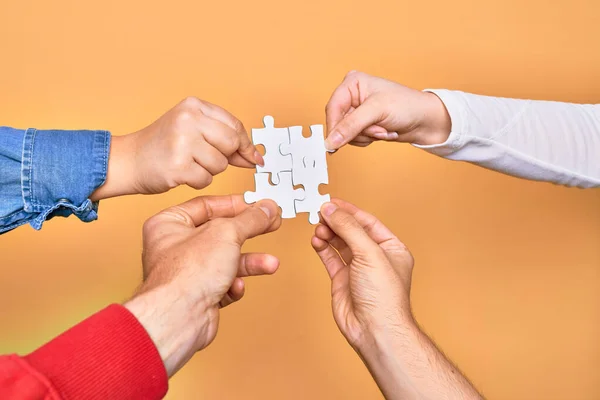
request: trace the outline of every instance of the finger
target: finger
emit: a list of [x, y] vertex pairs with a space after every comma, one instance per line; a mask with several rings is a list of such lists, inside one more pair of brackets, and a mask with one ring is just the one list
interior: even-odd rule
[[232, 217], [241, 213], [251, 206], [245, 203], [241, 195], [229, 195], [227, 196], [203, 196], [197, 197], [179, 205], [173, 206], [156, 215], [157, 217], [168, 218], [172, 219], [177, 222], [182, 222], [191, 226], [199, 226], [211, 219], [225, 217]]
[[362, 142], [357, 143], [353, 141], [352, 141], [347, 144], [357, 147], [366, 147], [372, 144], [373, 142], [364, 143]]
[[373, 142], [374, 139], [371, 137], [365, 136], [362, 134], [353, 139], [352, 141], [358, 143], [369, 143]]
[[341, 256], [345, 264], [349, 264], [352, 260], [352, 253], [350, 249], [344, 241], [331, 230], [328, 226], [320, 224], [316, 227], [315, 232], [315, 236], [318, 238], [328, 242]]
[[321, 208], [321, 215], [326, 223], [336, 235], [338, 235], [348, 246], [354, 255], [358, 253], [367, 254], [371, 252], [376, 252], [378, 247], [375, 242], [371, 239], [367, 233], [354, 217], [344, 209], [332, 202], [327, 202]]
[[344, 200], [335, 198], [331, 201], [347, 213], [352, 216], [373, 241], [378, 244], [381, 244], [389, 240], [397, 239], [395, 235], [384, 224], [371, 214]]
[[240, 264], [238, 270], [238, 277], [254, 276], [261, 275], [269, 275], [275, 273], [279, 267], [280, 263], [278, 258], [270, 254], [258, 253], [242, 253], [240, 260]]
[[271, 231], [278, 228], [281, 222], [280, 209], [274, 201], [270, 200], [262, 200], [249, 207], [238, 215], [228, 220], [228, 224], [230, 224], [230, 228], [222, 234], [229, 235], [228, 239], [235, 241], [240, 245], [248, 239]]
[[381, 108], [378, 103], [371, 98], [368, 98], [351, 113], [346, 115], [334, 126], [332, 131], [327, 137], [325, 145], [328, 150], [336, 150], [352, 140], [367, 128], [380, 122], [383, 118], [383, 113]]
[[202, 110], [204, 114], [230, 127], [238, 136], [238, 146], [236, 150], [243, 159], [253, 164], [265, 165], [262, 157], [250, 140], [247, 132], [242, 122], [226, 110], [213, 104], [207, 102], [203, 102]]
[[333, 92], [326, 106], [326, 127], [328, 134], [339, 123], [346, 114], [350, 113], [354, 110], [354, 106], [358, 106], [359, 100], [357, 82], [358, 81], [348, 78], [354, 75], [354, 71], [349, 72], [341, 83]]
[[[248, 168], [253, 168], [255, 167], [255, 163], [250, 162], [245, 159], [237, 152], [236, 152], [229, 156], [228, 159], [229, 164], [237, 167]], [[264, 160], [261, 165], [264, 166]], [[258, 163], [259, 165], [262, 163]]]
[[376, 138], [380, 138], [387, 137], [388, 133], [388, 131], [384, 128], [378, 125], [371, 125], [363, 130], [363, 134], [369, 136]]
[[203, 115], [198, 122], [202, 134], [205, 140], [223, 155], [227, 157], [235, 153], [239, 149], [240, 139], [238, 133], [229, 126], [216, 119]]
[[211, 183], [213, 179], [213, 175], [202, 166], [198, 164], [193, 164], [184, 171], [183, 177], [185, 184], [197, 190], [202, 189], [206, 187]]
[[330, 278], [333, 279], [340, 270], [346, 267], [339, 254], [331, 247], [327, 241], [323, 240], [316, 236], [311, 239], [311, 244], [313, 248], [323, 263]]
[[220, 301], [219, 306], [223, 308], [239, 300], [244, 296], [245, 292], [245, 285], [244, 281], [240, 278], [235, 278], [229, 290]]
[[225, 170], [229, 164], [228, 159], [222, 152], [209, 143], [198, 139], [193, 150], [193, 157], [195, 162], [207, 171], [213, 176], [217, 175]]

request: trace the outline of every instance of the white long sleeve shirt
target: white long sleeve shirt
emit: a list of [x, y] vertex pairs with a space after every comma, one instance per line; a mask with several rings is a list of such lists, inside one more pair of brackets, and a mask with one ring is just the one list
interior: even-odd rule
[[432, 153], [450, 159], [470, 162], [486, 168], [523, 178], [585, 188], [600, 187], [600, 104], [596, 105], [513, 99], [484, 96], [441, 89], [429, 90], [435, 93], [444, 103], [449, 113], [452, 124], [451, 134], [445, 143], [418, 147]]

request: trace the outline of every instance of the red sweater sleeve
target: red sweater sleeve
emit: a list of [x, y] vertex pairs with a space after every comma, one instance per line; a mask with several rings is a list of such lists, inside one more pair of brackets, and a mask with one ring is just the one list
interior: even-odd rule
[[142, 399], [146, 400], [161, 399], [166, 394], [168, 387], [168, 378], [161, 358], [153, 342], [143, 327], [127, 309], [119, 305], [111, 305], [68, 330], [27, 356], [21, 357], [14, 355], [0, 357], [0, 399], [46, 400], [73, 399], [115, 399]]

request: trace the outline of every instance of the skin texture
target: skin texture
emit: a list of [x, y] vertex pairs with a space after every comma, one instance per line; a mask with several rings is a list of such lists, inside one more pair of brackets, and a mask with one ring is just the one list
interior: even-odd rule
[[143, 255], [144, 281], [135, 297], [125, 304], [145, 328], [155, 343], [164, 362], [169, 376], [179, 370], [195, 353], [209, 345], [217, 334], [220, 309], [242, 298], [244, 291], [243, 277], [275, 273], [280, 261], [272, 255], [259, 253], [241, 253], [241, 247], [247, 239], [277, 230], [281, 224], [280, 210], [274, 202], [267, 200], [250, 205], [245, 204], [241, 196], [211, 196], [197, 198], [165, 210], [146, 221], [143, 231], [144, 250]]
[[386, 399], [481, 399], [480, 394], [450, 361], [446, 359], [433, 343], [419, 328], [413, 318], [410, 305], [410, 286], [414, 260], [407, 248], [391, 231], [372, 215], [343, 200], [335, 199], [330, 203], [326, 203], [320, 211], [324, 222], [316, 227], [312, 245], [323, 263], [331, 279], [332, 305], [334, 318], [340, 330], [365, 363]]
[[188, 185], [196, 189], [202, 189], [210, 184], [214, 176], [224, 171], [230, 165], [247, 168], [253, 168], [255, 164], [264, 165], [263, 158], [251, 142], [243, 125], [239, 120], [223, 108], [190, 96], [182, 101], [149, 126], [131, 134], [112, 137], [107, 176], [106, 182], [90, 196], [93, 201], [105, 198], [131, 194], [156, 194], [165, 192], [179, 185]]
[[334, 91], [326, 107], [326, 117], [328, 136], [326, 140], [327, 150], [334, 151], [346, 144], [364, 147], [377, 140], [402, 142], [426, 145], [442, 143], [448, 138], [451, 128], [450, 117], [442, 102], [435, 94], [419, 91], [382, 78], [371, 76], [361, 72], [351, 71]]

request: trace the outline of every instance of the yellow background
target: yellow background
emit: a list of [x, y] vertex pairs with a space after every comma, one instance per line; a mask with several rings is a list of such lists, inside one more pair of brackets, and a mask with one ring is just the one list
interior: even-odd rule
[[[494, 95], [600, 103], [600, 6], [596, 0], [393, 1], [284, 1], [278, 0], [230, 1], [5, 1], [0, 2], [0, 123], [16, 127], [108, 129], [119, 136], [147, 125], [185, 96], [195, 95], [230, 109], [250, 128], [261, 126], [262, 115], [273, 114], [280, 126], [323, 123], [327, 97], [349, 69], [358, 69], [418, 88], [444, 87]], [[430, 335], [490, 399], [599, 399], [600, 391], [600, 191], [571, 189], [518, 180], [462, 163], [442, 160], [406, 145], [375, 145], [365, 149], [347, 148], [329, 159], [330, 181], [328, 192], [374, 212], [404, 240], [417, 257], [412, 298], [416, 317]], [[338, 332], [330, 313], [329, 279], [309, 245], [312, 230], [303, 214], [274, 234], [252, 241], [246, 248], [271, 252], [282, 259], [281, 269], [274, 277], [248, 280], [245, 300], [224, 311], [217, 342], [196, 356], [172, 381], [168, 399], [363, 399], [381, 397], [364, 366]], [[141, 278], [140, 235], [143, 221], [163, 208], [197, 195], [192, 189], [180, 188], [162, 196], [138, 196], [102, 201], [99, 221], [86, 225], [73, 218], [51, 220], [40, 233], [24, 226], [0, 238], [0, 353], [27, 352], [107, 304], [126, 300]], [[252, 189], [252, 171], [229, 169], [202, 193], [222, 194]]]

